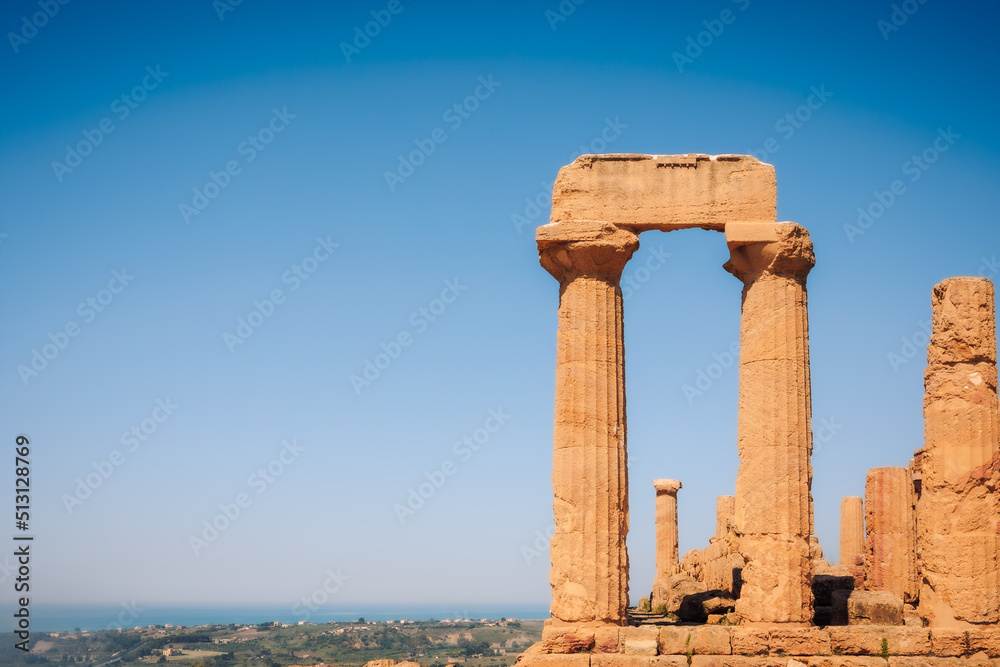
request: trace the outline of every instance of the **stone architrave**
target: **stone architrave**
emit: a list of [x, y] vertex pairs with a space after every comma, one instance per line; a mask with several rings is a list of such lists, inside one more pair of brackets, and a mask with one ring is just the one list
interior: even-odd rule
[[638, 246], [637, 235], [604, 222], [571, 221], [539, 227], [536, 237], [542, 266], [560, 282], [556, 362], [553, 478], [555, 529], [550, 545], [552, 598], [551, 613], [554, 621], [624, 624], [628, 598], [628, 560], [626, 541], [628, 526], [628, 500], [622, 294], [619, 283], [623, 268]]
[[812, 565], [809, 539], [813, 532], [811, 485], [811, 391], [809, 361], [806, 277], [816, 261], [807, 231], [795, 223], [777, 223], [770, 225], [731, 223], [726, 225], [726, 238], [732, 255], [725, 268], [744, 283], [742, 300], [738, 432], [739, 465], [736, 483], [735, 529], [739, 537], [739, 554], [747, 560], [742, 572], [743, 586], [735, 608], [741, 623], [777, 623], [810, 624], [813, 616]]
[[608, 154], [581, 156], [560, 170], [554, 184], [551, 223], [579, 220], [602, 220], [636, 233], [649, 230], [669, 231], [678, 229], [697, 228], [723, 231], [734, 222], [773, 224], [777, 219], [776, 209], [777, 193], [774, 167], [748, 155], [719, 155], [693, 154], [675, 155]]
[[932, 299], [932, 332], [927, 354], [924, 407], [925, 444], [918, 457], [921, 479], [917, 542], [918, 559], [921, 575], [919, 614], [936, 627], [1000, 622], [1000, 563], [998, 559], [998, 525], [1000, 518], [997, 485], [1000, 480], [997, 457], [1000, 426], [998, 419], [995, 297], [993, 284], [985, 278], [960, 277], [948, 279], [934, 287]]

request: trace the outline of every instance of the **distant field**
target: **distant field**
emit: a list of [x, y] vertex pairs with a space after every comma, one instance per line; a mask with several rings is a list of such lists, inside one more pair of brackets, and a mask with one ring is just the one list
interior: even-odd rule
[[[131, 630], [63, 633], [41, 633], [30, 654], [32, 662], [71, 663], [81, 667], [153, 667], [161, 661], [177, 667], [285, 667], [292, 665], [335, 665], [339, 667], [360, 667], [370, 660], [383, 659], [418, 662], [424, 667], [444, 667], [452, 662], [464, 667], [512, 667], [518, 655], [540, 638], [543, 621], [514, 621], [466, 622], [420, 621], [412, 623], [367, 623], [360, 619], [355, 622], [294, 625], [286, 627], [266, 623], [250, 626], [236, 624], [173, 628], [149, 626]], [[14, 649], [11, 634], [0, 634], [0, 665], [29, 665], [28, 655]], [[161, 658], [161, 651], [169, 647], [181, 648], [183, 654]]]
[[168, 662], [179, 661], [186, 661], [201, 660], [221, 655], [223, 655], [223, 652], [206, 650], [185, 650], [182, 655], [170, 656], [166, 657]]

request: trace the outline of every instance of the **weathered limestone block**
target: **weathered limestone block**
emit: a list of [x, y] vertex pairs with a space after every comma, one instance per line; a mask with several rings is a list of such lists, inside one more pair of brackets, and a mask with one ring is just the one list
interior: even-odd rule
[[811, 396], [805, 280], [816, 259], [806, 230], [792, 223], [777, 223], [773, 226], [730, 223], [725, 227], [732, 258], [724, 267], [744, 283], [741, 331], [738, 433], [739, 466], [736, 483], [735, 528], [739, 536], [739, 554], [747, 561], [742, 573], [743, 584], [736, 610], [741, 622], [810, 623], [813, 613], [810, 585], [812, 565], [809, 538], [813, 532], [811, 485]]
[[950, 657], [926, 656], [890, 656], [888, 660], [888, 667], [978, 667], [978, 664], [972, 662], [964, 658]]
[[712, 595], [701, 601], [701, 606], [704, 613], [707, 617], [718, 616], [723, 616], [730, 612], [734, 611], [735, 599], [727, 594], [723, 591], [714, 590], [708, 592]]
[[586, 653], [582, 654], [544, 654], [530, 651], [530, 649], [519, 656], [516, 664], [520, 667], [590, 667], [591, 663], [591, 655]]
[[696, 654], [727, 655], [731, 654], [730, 628], [717, 626], [692, 626], [690, 643], [688, 648]]
[[702, 582], [703, 576], [702, 570], [703, 568], [704, 554], [702, 550], [689, 550], [682, 558], [679, 568], [680, 574], [688, 576]]
[[691, 627], [687, 626], [679, 626], [668, 625], [660, 627], [658, 637], [660, 654], [665, 655], [683, 655], [689, 650], [691, 638]]
[[618, 654], [620, 655], [591, 655], [590, 667], [687, 667], [687, 656], [650, 656], [628, 655]]
[[776, 219], [776, 183], [773, 166], [762, 163], [750, 156], [734, 155], [709, 156], [702, 154], [667, 155], [612, 154], [582, 156], [560, 170], [554, 185], [551, 221], [555, 223], [576, 220], [603, 220], [637, 233], [653, 229], [665, 231], [686, 228], [701, 228], [722, 231], [727, 223], [734, 221], [773, 223]]
[[699, 565], [694, 576], [704, 583], [708, 589], [724, 591], [735, 597], [739, 597], [742, 580], [742, 568], [746, 563], [738, 551], [739, 538], [732, 528], [732, 520], [735, 498], [731, 496], [721, 496], [717, 502], [717, 534], [711, 538], [709, 546], [699, 552]]
[[997, 460], [1000, 425], [997, 396], [996, 335], [994, 288], [989, 280], [978, 278], [952, 278], [934, 286], [932, 328], [925, 379], [925, 445], [917, 460], [922, 475], [919, 526], [917, 541], [921, 574], [920, 615], [936, 627], [959, 626], [965, 623], [997, 623], [1000, 619], [1000, 572], [998, 530], [1000, 503], [997, 492], [1000, 465]]
[[[648, 658], [649, 662], [648, 667], [688, 667], [688, 661], [686, 656], [682, 655], [662, 655], [652, 658]], [[600, 667], [602, 666], [592, 665], [592, 667]]]
[[931, 650], [930, 633], [929, 628], [915, 627], [885, 627], [880, 630], [887, 643], [887, 647], [889, 655], [927, 655]]
[[693, 655], [690, 667], [796, 667], [790, 664], [790, 658], [760, 656], [754, 657], [736, 656]]
[[576, 622], [596, 621], [623, 624], [628, 600], [628, 557], [627, 553], [628, 505], [622, 297], [619, 282], [623, 267], [638, 246], [637, 236], [608, 224], [596, 222], [569, 222], [543, 226], [536, 231], [541, 265], [560, 281], [559, 323], [557, 345], [553, 475], [555, 530], [550, 546], [552, 595], [551, 612], [554, 619]]
[[594, 648], [596, 628], [593, 624], [566, 624], [550, 619], [543, 626], [542, 640], [537, 644], [540, 652], [557, 654], [587, 652]]
[[676, 613], [681, 621], [690, 622], [705, 623], [710, 615], [719, 615], [727, 613], [735, 607], [735, 599], [724, 591], [716, 590], [710, 590], [701, 593], [685, 596], [682, 601]]
[[661, 655], [675, 654], [680, 655], [689, 653], [702, 654], [729, 655], [732, 651], [731, 642], [731, 632], [739, 629], [721, 626], [661, 626], [659, 630], [659, 642]]
[[934, 656], [961, 656], [966, 654], [969, 650], [968, 633], [964, 630], [941, 628], [930, 628], [931, 642], [931, 651]]
[[851, 627], [829, 628], [833, 653], [840, 655], [861, 655], [878, 656], [881, 651], [881, 641], [884, 636], [884, 628], [876, 627]]
[[797, 659], [803, 662], [809, 667], [887, 667], [886, 660], [880, 657], [853, 655], [836, 655], [830, 656], [798, 657]]
[[993, 627], [991, 628], [969, 630], [967, 635], [968, 639], [969, 649], [970, 653], [985, 652], [989, 658], [1000, 658], [1000, 628]]
[[864, 507], [862, 497], [843, 497], [841, 506], [840, 549], [839, 560], [840, 564], [848, 568], [855, 577], [859, 588], [863, 582], [863, 568], [866, 536], [864, 526]]
[[866, 518], [865, 577], [865, 586], [868, 590], [889, 592], [906, 602], [915, 601], [917, 592], [916, 578], [915, 535], [915, 518], [913, 508], [913, 486], [910, 469], [902, 467], [883, 467], [870, 469], [867, 474], [865, 505]]
[[769, 649], [771, 653], [783, 652], [784, 654], [798, 656], [805, 656], [821, 654], [830, 655], [832, 652], [830, 635], [828, 631], [817, 628], [775, 628], [770, 631], [769, 642]]
[[903, 600], [889, 591], [853, 591], [848, 600], [849, 625], [899, 626], [903, 625]]
[[807, 667], [887, 667], [885, 659], [879, 657], [842, 655], [825, 657], [821, 656], [813, 657], [800, 657], [799, 660], [806, 663]]
[[677, 492], [683, 486], [679, 480], [658, 479], [653, 482], [656, 493], [655, 500], [655, 528], [656, 540], [654, 592], [652, 597], [655, 601], [669, 584], [670, 577], [676, 574], [679, 565], [678, 542], [678, 523]]
[[622, 646], [621, 653], [628, 655], [633, 655], [654, 656], [658, 654], [658, 643], [659, 627], [650, 625], [648, 626], [629, 627], [623, 628], [622, 637]]
[[705, 584], [687, 575], [679, 574], [670, 578], [658, 598], [654, 595], [653, 604], [655, 608], [663, 605], [668, 613], [678, 614], [686, 598], [705, 593], [707, 589]]
[[601, 625], [596, 628], [594, 632], [594, 646], [592, 650], [595, 653], [619, 653], [621, 648], [622, 636], [625, 628], [618, 626]]
[[733, 655], [751, 656], [768, 654], [769, 648], [769, 631], [762, 628], [736, 626], [731, 629], [731, 644]]
[[[773, 666], [760, 663], [761, 658], [753, 659], [740, 656], [693, 655], [690, 663], [690, 667], [759, 667], [771, 667]], [[780, 666], [787, 667], [783, 661]], [[773, 667], [778, 667], [776, 663]]]

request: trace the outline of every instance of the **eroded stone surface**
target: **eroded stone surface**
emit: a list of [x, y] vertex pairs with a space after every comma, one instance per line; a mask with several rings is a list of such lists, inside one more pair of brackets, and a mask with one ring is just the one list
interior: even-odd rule
[[563, 624], [550, 620], [543, 627], [542, 640], [536, 645], [541, 653], [571, 653], [588, 652], [595, 647], [595, 641], [596, 627], [592, 625], [570, 624]]
[[559, 325], [557, 335], [556, 390], [553, 473], [555, 529], [550, 545], [553, 618], [564, 621], [623, 623], [628, 597], [628, 558], [626, 546], [628, 510], [622, 297], [618, 283], [623, 267], [639, 245], [635, 235], [604, 223], [567, 223], [539, 228], [537, 236], [541, 264], [560, 281]]
[[666, 612], [673, 614], [678, 614], [685, 599], [689, 597], [705, 593], [708, 589], [704, 583], [687, 574], [678, 574], [670, 578], [657, 597], [657, 591], [654, 591], [653, 605], [656, 607], [663, 606]]
[[770, 631], [769, 636], [769, 650], [773, 653], [782, 652], [788, 655], [803, 656], [817, 655], [821, 654], [828, 655], [832, 653], [831, 638], [828, 631], [817, 628], [777, 628]]
[[731, 531], [735, 514], [735, 496], [719, 496], [717, 499], [716, 516], [717, 514], [715, 537], [721, 539], [726, 537]]
[[731, 258], [724, 267], [744, 283], [741, 329], [738, 434], [739, 466], [736, 483], [735, 529], [739, 536], [739, 554], [747, 561], [742, 573], [742, 588], [736, 611], [742, 622], [809, 623], [813, 616], [810, 582], [812, 565], [809, 538], [813, 532], [811, 485], [811, 396], [805, 280], [815, 261], [810, 239], [803, 228], [790, 222], [771, 225], [729, 225], [726, 232]]
[[659, 630], [656, 626], [642, 626], [638, 627], [628, 627], [623, 629], [622, 636], [622, 653], [628, 655], [656, 656], [659, 651], [659, 644], [658, 640]]
[[889, 591], [856, 591], [852, 592], [848, 600], [848, 616], [850, 625], [899, 626], [903, 625], [903, 603], [901, 598]]
[[917, 592], [915, 542], [915, 523], [913, 485], [909, 468], [899, 467], [881, 467], [868, 470], [866, 482], [865, 511], [866, 540], [865, 547], [865, 588], [874, 591], [887, 591], [904, 603], [915, 601]]
[[720, 496], [717, 500], [716, 534], [710, 539], [710, 543], [705, 549], [691, 551], [686, 554], [680, 570], [704, 583], [707, 589], [722, 591], [735, 598], [740, 595], [742, 580], [742, 570], [746, 562], [738, 551], [739, 538], [734, 529], [735, 496]]
[[551, 222], [558, 223], [573, 220], [604, 220], [635, 232], [653, 229], [666, 230], [697, 227], [722, 231], [727, 223], [735, 221], [772, 222], [776, 221], [776, 184], [773, 166], [761, 162], [750, 156], [731, 155], [711, 156], [701, 154], [667, 155], [613, 154], [609, 155], [584, 155], [560, 170], [554, 186]]
[[1000, 426], [998, 419], [994, 287], [989, 280], [978, 278], [951, 278], [935, 286], [932, 299], [932, 332], [925, 375], [925, 445], [917, 460], [922, 474], [918, 542], [922, 583], [920, 589], [920, 614], [936, 627], [959, 626], [965, 623], [997, 623], [1000, 619], [1000, 564], [997, 557], [1000, 504], [997, 493], [998, 467], [997, 455]]

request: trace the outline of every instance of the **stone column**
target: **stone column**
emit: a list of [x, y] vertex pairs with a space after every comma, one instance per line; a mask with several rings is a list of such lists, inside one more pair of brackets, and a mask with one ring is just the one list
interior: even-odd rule
[[720, 539], [725, 538], [731, 528], [735, 512], [735, 496], [719, 496], [717, 499], [717, 522], [715, 538]]
[[864, 501], [862, 497], [844, 497], [841, 502], [839, 563], [847, 568], [855, 578], [856, 588], [862, 588], [864, 580], [865, 527], [864, 522]]
[[626, 544], [628, 509], [622, 294], [618, 283], [624, 266], [638, 246], [637, 236], [605, 222], [571, 221], [539, 227], [536, 236], [542, 266], [560, 282], [556, 363], [553, 477], [555, 530], [550, 546], [553, 620], [569, 622], [598, 621], [623, 625], [628, 601], [628, 560]]
[[889, 592], [906, 602], [914, 602], [916, 597], [916, 576], [914, 546], [913, 485], [909, 467], [881, 467], [869, 470], [867, 474], [864, 505], [866, 534], [864, 567], [865, 571], [865, 589]]
[[677, 493], [682, 486], [680, 480], [660, 479], [653, 482], [656, 491], [655, 506], [656, 549], [654, 591], [663, 591], [667, 588], [669, 578], [676, 573], [679, 561], [678, 544], [678, 526]]
[[813, 614], [811, 585], [812, 569], [809, 540], [813, 532], [811, 488], [811, 393], [809, 364], [806, 278], [816, 259], [806, 229], [792, 223], [728, 223], [725, 230], [732, 257], [724, 267], [744, 283], [741, 324], [738, 434], [739, 466], [736, 483], [735, 529], [739, 536], [739, 552], [747, 561], [742, 573], [743, 587], [735, 609], [742, 623], [779, 623], [810, 624]]
[[1000, 427], [998, 420], [995, 305], [993, 283], [983, 278], [951, 278], [934, 287], [932, 301], [932, 334], [928, 348], [924, 398], [925, 444], [919, 458], [922, 473], [918, 541], [919, 562], [921, 571], [920, 614], [935, 626], [969, 623], [997, 623], [1000, 619], [1000, 564], [998, 560], [998, 522], [1000, 514], [997, 492], [997, 456]]
[[864, 501], [862, 497], [846, 497], [842, 499], [840, 519], [840, 543], [839, 564], [851, 567], [858, 565], [858, 559], [863, 557], [865, 542], [864, 517]]

